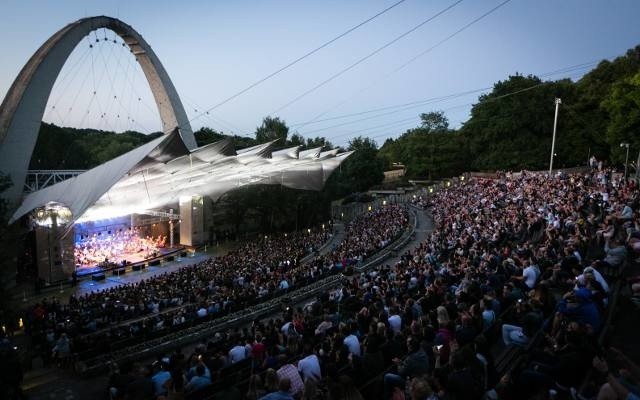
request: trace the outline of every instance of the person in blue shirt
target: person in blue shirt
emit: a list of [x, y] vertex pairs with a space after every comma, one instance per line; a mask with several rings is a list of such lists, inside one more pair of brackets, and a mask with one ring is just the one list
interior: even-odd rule
[[163, 362], [156, 362], [154, 365], [155, 373], [151, 379], [153, 383], [154, 387], [154, 391], [156, 396], [165, 395], [167, 394], [167, 389], [165, 386], [166, 381], [170, 379], [171, 375], [168, 370], [168, 366]]
[[552, 331], [554, 333], [558, 331], [562, 319], [566, 318], [570, 321], [575, 321], [589, 326], [594, 334], [599, 332], [602, 323], [601, 316], [596, 304], [592, 300], [592, 294], [590, 290], [584, 287], [580, 287], [569, 293], [558, 303], [557, 312]]
[[196, 374], [189, 382], [185, 387], [185, 393], [191, 393], [211, 385], [211, 379], [205, 376], [205, 368], [203, 364], [199, 363], [196, 367]]
[[289, 391], [291, 387], [291, 381], [287, 378], [281, 378], [278, 387], [279, 391], [268, 394], [260, 398], [260, 400], [293, 400], [294, 398]]

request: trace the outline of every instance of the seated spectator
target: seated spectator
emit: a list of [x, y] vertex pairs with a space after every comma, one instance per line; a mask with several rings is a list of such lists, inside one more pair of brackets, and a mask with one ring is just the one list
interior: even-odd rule
[[[280, 356], [280, 360], [281, 366], [277, 371], [277, 375], [280, 382], [286, 379], [289, 393], [291, 396], [295, 396], [301, 393], [304, 388], [304, 384], [296, 367], [290, 363], [286, 362], [285, 356]], [[280, 386], [280, 390], [283, 388]]]
[[429, 361], [427, 355], [417, 339], [413, 337], [409, 337], [406, 343], [408, 351], [407, 357], [403, 360], [396, 358], [393, 361], [397, 367], [396, 373], [388, 373], [384, 375], [384, 399], [390, 399], [395, 387], [404, 388], [406, 380], [413, 377], [419, 377], [425, 374], [429, 371]]
[[195, 375], [190, 380], [185, 387], [185, 393], [192, 393], [199, 390], [211, 385], [212, 384], [211, 379], [205, 376], [205, 368], [204, 364], [200, 363], [196, 366]]
[[[606, 360], [599, 356], [594, 357], [592, 364], [597, 371], [606, 377], [606, 383], [599, 388], [598, 399], [604, 400], [615, 399], [636, 400], [640, 399], [640, 390], [637, 385], [630, 385], [628, 381], [640, 382], [640, 367], [617, 349], [611, 348], [610, 351], [614, 358], [614, 364], [610, 365]], [[617, 374], [612, 373], [617, 369]]]
[[291, 381], [288, 378], [284, 377], [279, 380], [278, 391], [273, 393], [268, 394], [262, 397], [260, 400], [293, 400], [294, 398], [291, 393], [292, 389]]
[[585, 325], [591, 334], [598, 334], [602, 323], [600, 313], [596, 305], [592, 300], [593, 294], [589, 289], [580, 287], [565, 294], [563, 298], [558, 304], [557, 311], [553, 322], [552, 335], [556, 335], [564, 321], [574, 321], [579, 323]]
[[346, 336], [343, 341], [344, 345], [346, 345], [348, 349], [349, 353], [360, 358], [361, 354], [361, 350], [360, 343], [358, 338], [351, 329], [347, 326], [343, 327], [343, 332]]
[[301, 359], [298, 363], [298, 370], [304, 381], [311, 379], [315, 381], [320, 381], [322, 377], [320, 365], [318, 357], [313, 353], [312, 348], [310, 344], [305, 344], [305, 357]]
[[168, 369], [168, 364], [162, 361], [156, 361], [153, 366], [155, 372], [151, 379], [153, 383], [154, 387], [154, 391], [156, 396], [165, 395], [168, 393], [168, 389], [165, 386], [166, 382], [171, 379], [171, 375]]
[[317, 335], [324, 335], [326, 331], [332, 328], [333, 326], [333, 322], [332, 324], [331, 317], [327, 314], [326, 314], [324, 319], [323, 320], [317, 327], [315, 331], [316, 336]]
[[539, 302], [535, 301], [525, 302], [521, 299], [517, 301], [516, 312], [521, 315], [520, 320], [521, 326], [507, 324], [503, 324], [502, 329], [502, 340], [506, 346], [515, 345], [523, 347], [527, 345], [541, 326], [543, 320]]
[[531, 354], [532, 361], [527, 369], [520, 377], [519, 385], [525, 389], [540, 386], [551, 388], [557, 385], [566, 388], [579, 386], [590, 367], [594, 354], [586, 334], [586, 330], [577, 323], [572, 322], [567, 327], [563, 335], [557, 339], [550, 340], [553, 345], [552, 350], [545, 352], [538, 351]]
[[276, 370], [272, 368], [270, 368], [266, 370], [265, 375], [265, 390], [266, 394], [274, 393], [274, 392], [278, 391], [278, 387], [279, 379]]
[[616, 268], [620, 267], [625, 261], [627, 256], [627, 250], [625, 245], [614, 239], [606, 240], [604, 249], [606, 253], [605, 257], [600, 261], [596, 263], [596, 267], [599, 265], [603, 265]]
[[229, 360], [229, 364], [234, 364], [245, 359], [247, 356], [247, 350], [243, 343], [242, 339], [239, 338], [235, 346], [231, 348], [228, 354]]

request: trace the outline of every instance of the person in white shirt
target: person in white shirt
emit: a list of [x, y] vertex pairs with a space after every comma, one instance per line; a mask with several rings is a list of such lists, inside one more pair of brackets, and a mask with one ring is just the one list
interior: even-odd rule
[[232, 364], [236, 363], [243, 360], [247, 357], [247, 352], [245, 347], [242, 342], [243, 341], [238, 341], [236, 345], [232, 348], [231, 349], [228, 354], [229, 358], [229, 363]]
[[298, 362], [298, 370], [304, 381], [311, 379], [317, 382], [321, 380], [321, 370], [318, 357], [312, 352], [310, 345], [305, 345], [305, 357]]
[[348, 348], [350, 353], [356, 356], [361, 356], [361, 350], [359, 340], [353, 333], [349, 332], [349, 328], [345, 328], [344, 332], [346, 336], [343, 342], [347, 347]]
[[537, 266], [533, 265], [528, 260], [524, 260], [524, 266], [523, 271], [521, 276], [513, 276], [512, 279], [520, 281], [523, 285], [523, 290], [525, 287], [532, 290], [535, 286], [539, 273]]
[[392, 307], [391, 311], [391, 315], [388, 319], [388, 322], [390, 326], [394, 333], [400, 333], [400, 332], [402, 328], [402, 320], [399, 314], [399, 311], [397, 307]]
[[523, 270], [523, 276], [525, 285], [530, 289], [534, 289], [538, 276], [538, 269], [535, 265], [531, 264], [529, 266], [529, 262], [525, 261], [525, 267]]
[[282, 325], [281, 329], [281, 333], [286, 337], [289, 331], [289, 327], [292, 323], [293, 322], [289, 321]]
[[589, 273], [593, 275], [595, 280], [600, 284], [605, 292], [609, 294], [609, 286], [604, 278], [601, 273], [594, 268], [590, 266], [584, 269], [583, 273], [578, 276], [577, 279], [581, 285], [585, 285], [585, 274], [589, 274]]

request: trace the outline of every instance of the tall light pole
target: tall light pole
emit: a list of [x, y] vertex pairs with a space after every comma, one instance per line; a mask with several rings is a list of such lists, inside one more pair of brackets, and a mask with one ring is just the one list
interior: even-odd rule
[[555, 149], [555, 142], [557, 123], [558, 118], [559, 106], [562, 103], [560, 98], [555, 98], [555, 110], [554, 123], [552, 141], [551, 154], [550, 159], [549, 170], [549, 174], [551, 177], [553, 166], [554, 155]]
[[626, 151], [625, 166], [624, 175], [625, 181], [626, 183], [628, 172], [628, 164], [629, 150], [630, 144], [625, 142], [621, 143], [620, 142], [620, 147], [626, 147]]

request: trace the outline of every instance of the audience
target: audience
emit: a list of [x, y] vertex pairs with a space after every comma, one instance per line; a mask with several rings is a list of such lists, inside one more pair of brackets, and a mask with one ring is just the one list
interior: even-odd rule
[[[305, 307], [288, 307], [282, 315], [218, 333], [197, 347], [185, 362], [171, 355], [168, 367], [172, 378], [182, 374], [185, 378], [184, 392], [197, 394], [197, 386], [218, 390], [217, 382], [226, 382], [225, 374], [235, 370], [248, 398], [279, 399], [303, 398], [362, 399], [361, 391], [378, 384], [377, 389], [366, 393], [373, 398], [450, 399], [511, 398], [548, 398], [550, 389], [555, 391], [578, 387], [592, 366], [608, 381], [600, 390], [603, 398], [635, 398], [640, 392], [635, 385], [625, 385], [609, 371], [610, 366], [598, 354], [597, 341], [611, 293], [610, 271], [622, 268], [627, 259], [627, 249], [638, 236], [638, 187], [612, 178], [610, 170], [595, 170], [589, 173], [553, 176], [531, 173], [502, 173], [495, 179], [473, 179], [421, 199], [433, 218], [433, 229], [428, 237], [394, 263], [361, 270], [361, 262], [400, 235], [407, 223], [406, 211], [397, 206], [388, 206], [369, 212], [346, 227], [344, 240], [329, 253], [301, 266], [287, 249], [267, 262], [244, 253], [230, 256], [244, 260], [231, 270], [215, 259], [197, 270], [207, 287], [182, 299], [184, 303], [195, 303], [216, 312], [248, 294], [258, 297], [260, 287], [275, 293], [283, 282], [293, 287], [331, 273], [345, 273], [340, 285], [320, 294], [315, 302]], [[528, 354], [524, 369], [498, 377], [495, 362], [489, 349], [492, 345], [521, 346]], [[153, 392], [151, 372], [138, 369], [124, 393], [143, 386], [138, 380], [147, 375]], [[35, 306], [32, 315], [50, 315], [51, 304]], [[619, 357], [620, 369], [635, 366]]]

